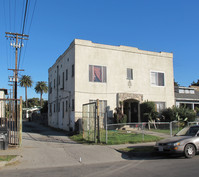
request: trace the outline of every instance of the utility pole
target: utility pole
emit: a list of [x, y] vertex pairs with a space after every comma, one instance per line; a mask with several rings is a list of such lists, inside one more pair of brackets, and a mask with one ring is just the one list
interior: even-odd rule
[[[14, 40], [16, 41], [10, 44], [10, 45], [14, 47], [15, 49], [15, 69], [10, 69], [8, 70], [13, 70], [14, 72], [14, 91], [15, 107], [15, 115], [16, 127], [16, 131], [17, 129], [17, 87], [18, 75], [18, 71], [25, 71], [23, 70], [19, 70], [18, 67], [18, 48], [24, 47], [23, 46], [22, 40], [28, 40], [29, 35], [21, 34], [17, 33], [5, 32], [6, 36], [4, 36], [8, 39], [9, 38]], [[21, 40], [21, 43], [18, 41]]]

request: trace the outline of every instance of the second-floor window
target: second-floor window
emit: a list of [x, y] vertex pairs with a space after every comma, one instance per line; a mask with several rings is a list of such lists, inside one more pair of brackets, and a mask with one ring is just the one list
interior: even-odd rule
[[164, 73], [158, 72], [153, 72], [155, 71], [151, 72], [151, 84], [155, 86], [165, 86], [164, 77]]
[[101, 66], [89, 65], [89, 81], [92, 82], [105, 82], [107, 81], [106, 74], [106, 68], [105, 66]]
[[127, 79], [129, 80], [133, 80], [133, 69], [129, 68], [127, 68]]
[[68, 69], [66, 69], [66, 80], [68, 80]]
[[73, 63], [72, 68], [72, 77], [74, 77], [75, 72], [74, 69], [75, 71], [74, 65]]

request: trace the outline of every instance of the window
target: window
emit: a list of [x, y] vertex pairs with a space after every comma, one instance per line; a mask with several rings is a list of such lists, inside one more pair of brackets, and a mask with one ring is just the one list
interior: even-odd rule
[[50, 81], [49, 86], [50, 91], [48, 92], [52, 93], [52, 81], [51, 83]]
[[54, 113], [55, 111], [55, 103], [54, 105]]
[[60, 101], [58, 104], [58, 112], [60, 112]]
[[64, 71], [62, 74], [62, 89], [64, 89]]
[[[99, 100], [99, 111], [100, 117], [104, 117], [104, 113], [106, 112], [107, 104], [107, 100]], [[97, 104], [97, 100], [89, 100], [90, 103], [96, 102]]]
[[68, 101], [66, 101], [66, 113], [68, 110]]
[[165, 85], [164, 82], [164, 73], [156, 72], [151, 72], [151, 84], [157, 86], [164, 86]]
[[62, 102], [62, 118], [64, 118], [64, 102]]
[[50, 116], [52, 113], [52, 104], [49, 104], [50, 109], [49, 110]]
[[60, 75], [58, 75], [58, 85], [60, 85]]
[[165, 102], [155, 102], [156, 110], [158, 112], [159, 112], [165, 109]]
[[74, 111], [75, 107], [74, 103], [74, 99], [72, 99], [72, 111]]
[[127, 68], [127, 79], [129, 80], [133, 80], [133, 69], [129, 68]]
[[66, 68], [66, 80], [68, 80], [68, 70]]
[[106, 67], [104, 66], [99, 66], [89, 65], [89, 81], [92, 82], [106, 82], [107, 78], [106, 80]]
[[72, 66], [72, 77], [74, 77], [74, 63]]

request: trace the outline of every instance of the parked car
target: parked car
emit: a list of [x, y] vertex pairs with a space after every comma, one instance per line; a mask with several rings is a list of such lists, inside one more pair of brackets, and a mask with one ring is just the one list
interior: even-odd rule
[[184, 154], [186, 158], [191, 158], [196, 155], [196, 154], [199, 150], [199, 125], [194, 125], [196, 126], [186, 127], [184, 128], [180, 131], [173, 137], [166, 139], [165, 139], [158, 141], [154, 147], [155, 151], [163, 153], [169, 153], [180, 154]]

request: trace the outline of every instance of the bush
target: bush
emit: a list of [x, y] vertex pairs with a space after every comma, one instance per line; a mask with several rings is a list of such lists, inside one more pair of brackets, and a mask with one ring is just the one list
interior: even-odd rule
[[146, 122], [154, 120], [156, 120], [158, 113], [156, 110], [155, 105], [155, 104], [156, 103], [147, 101], [145, 102], [140, 105], [141, 113], [141, 118], [142, 122]]
[[168, 122], [173, 121], [186, 121], [190, 122], [195, 121], [196, 115], [196, 113], [192, 110], [188, 108], [184, 107], [175, 107], [175, 106], [171, 108], [168, 108], [162, 111], [161, 115], [162, 115], [161, 121], [163, 121], [164, 123], [164, 121]]
[[118, 107], [116, 109], [115, 107], [114, 119], [115, 117], [115, 122], [118, 123], [127, 123], [127, 115], [122, 113], [121, 109], [122, 108]]

